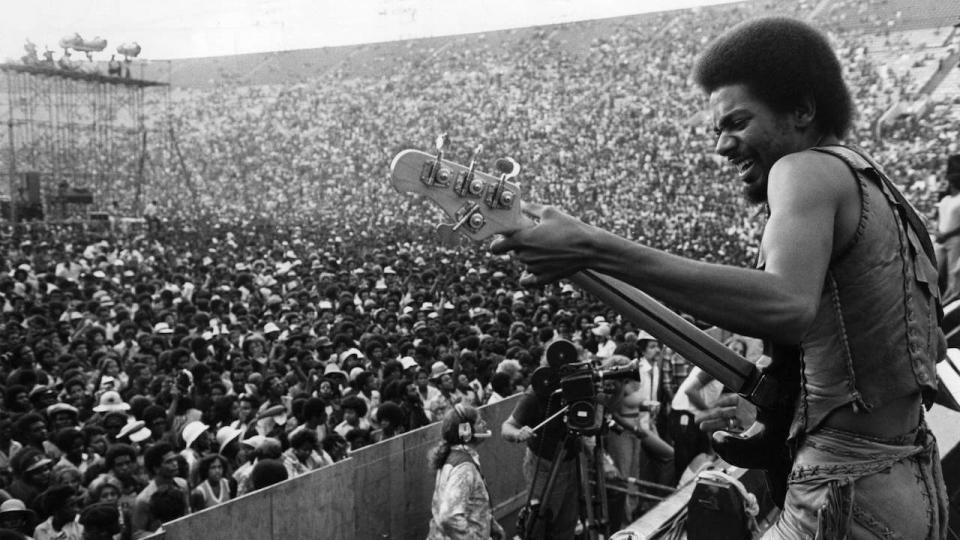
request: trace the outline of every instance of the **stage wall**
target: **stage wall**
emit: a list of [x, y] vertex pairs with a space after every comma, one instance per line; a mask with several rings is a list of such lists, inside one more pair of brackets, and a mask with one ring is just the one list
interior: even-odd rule
[[[420, 540], [427, 535], [434, 475], [428, 464], [428, 452], [439, 441], [439, 423], [426, 427], [360, 450], [349, 459], [236, 499], [227, 503], [166, 524], [164, 532], [149, 536], [153, 540], [230, 540], [250, 538], [261, 540], [285, 540], [295, 538], [315, 538], [345, 540], [382, 538]], [[494, 433], [479, 449], [481, 464], [497, 517], [510, 515], [525, 502], [525, 485], [521, 472], [523, 446], [504, 442], [500, 437], [500, 426], [512, 411], [518, 395], [500, 403], [484, 407], [483, 414]]]

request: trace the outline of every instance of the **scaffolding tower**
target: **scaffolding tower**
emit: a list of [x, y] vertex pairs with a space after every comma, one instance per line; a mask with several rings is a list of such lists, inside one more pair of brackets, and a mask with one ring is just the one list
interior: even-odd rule
[[[59, 68], [53, 66], [0, 63], [0, 98], [6, 98], [7, 128], [0, 137], [0, 174], [6, 181], [0, 182], [0, 194], [4, 194], [9, 209], [4, 217], [13, 221], [28, 219], [58, 220], [87, 217], [83, 209], [138, 214], [142, 208], [141, 200], [149, 126], [144, 99], [150, 99], [152, 103], [169, 103], [169, 83], [127, 78]], [[160, 89], [161, 96], [148, 96], [147, 89]], [[164, 108], [161, 104], [154, 116], [161, 116]]]

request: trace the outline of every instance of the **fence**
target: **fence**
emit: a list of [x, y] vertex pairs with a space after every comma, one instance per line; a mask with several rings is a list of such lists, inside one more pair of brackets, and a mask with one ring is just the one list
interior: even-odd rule
[[[399, 539], [420, 540], [427, 535], [431, 510], [430, 506], [435, 476], [428, 463], [428, 452], [439, 442], [439, 424], [435, 423], [417, 430], [359, 450], [349, 459], [166, 524], [164, 532], [151, 536], [151, 540], [180, 540], [184, 539], [223, 540], [247, 539], [280, 540], [307, 538], [338, 540], [369, 539]], [[481, 466], [487, 482], [496, 518], [511, 514], [524, 503], [526, 486], [521, 473], [523, 446], [503, 442], [499, 427], [512, 411], [518, 397], [482, 408], [484, 417], [495, 434], [479, 447]]]

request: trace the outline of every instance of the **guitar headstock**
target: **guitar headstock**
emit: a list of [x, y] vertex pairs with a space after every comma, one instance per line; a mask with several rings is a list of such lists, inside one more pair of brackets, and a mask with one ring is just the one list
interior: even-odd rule
[[447, 215], [453, 220], [453, 224], [443, 224], [438, 227], [438, 232], [445, 241], [451, 242], [458, 232], [476, 241], [483, 240], [497, 234], [510, 233], [528, 226], [530, 220], [521, 213], [520, 186], [511, 180], [519, 171], [519, 166], [512, 160], [500, 160], [512, 164], [512, 170], [503, 172], [499, 177], [476, 170], [476, 157], [480, 150], [479, 146], [470, 165], [466, 166], [443, 159], [442, 149], [446, 141], [445, 134], [438, 138], [438, 153], [434, 155], [415, 150], [405, 150], [396, 155], [391, 165], [391, 183], [400, 193], [415, 193], [425, 196], [442, 208]]

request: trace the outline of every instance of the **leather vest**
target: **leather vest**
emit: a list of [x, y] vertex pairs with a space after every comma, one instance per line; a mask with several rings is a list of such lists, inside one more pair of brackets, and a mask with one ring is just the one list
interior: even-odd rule
[[867, 412], [890, 401], [921, 392], [928, 407], [937, 392], [936, 362], [945, 354], [946, 344], [940, 325], [940, 303], [936, 265], [926, 253], [924, 242], [929, 243], [927, 230], [917, 230], [922, 222], [878, 166], [859, 152], [845, 146], [829, 146], [812, 149], [838, 157], [846, 163], [856, 178], [861, 198], [861, 212], [857, 229], [851, 242], [830, 261], [815, 321], [800, 341], [801, 391], [790, 433], [791, 438], [816, 429], [832, 411], [851, 403], [855, 412]]

